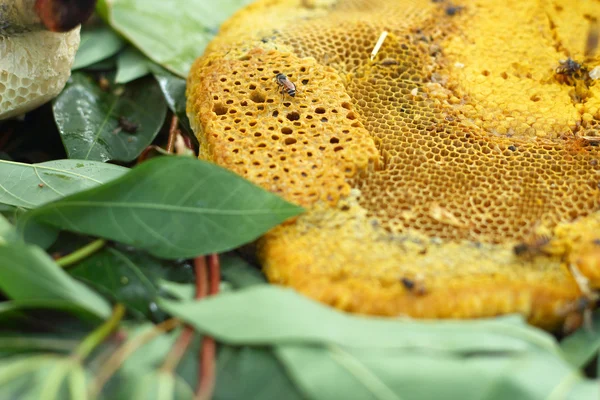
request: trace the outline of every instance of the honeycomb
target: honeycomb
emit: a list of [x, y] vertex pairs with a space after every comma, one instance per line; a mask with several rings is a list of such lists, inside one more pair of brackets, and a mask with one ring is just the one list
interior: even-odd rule
[[[260, 0], [242, 10], [223, 25], [220, 32], [192, 68], [188, 80], [188, 114], [200, 143], [200, 158], [211, 160], [308, 209], [307, 213], [267, 233], [257, 245], [257, 254], [271, 282], [290, 286], [315, 299], [349, 312], [423, 318], [471, 318], [521, 312], [532, 324], [556, 330], [573, 313], [571, 305], [600, 284], [600, 185], [599, 146], [600, 101], [595, 70], [600, 58], [593, 38], [598, 36], [599, 2], [537, 1], [450, 2], [441, 0]], [[282, 72], [298, 87], [295, 98], [282, 93], [273, 77]], [[384, 30], [388, 34], [374, 58], [369, 56]], [[573, 275], [576, 270], [588, 278], [584, 285]]]
[[22, 114], [48, 101], [60, 93], [70, 75], [71, 68], [80, 40], [79, 27], [67, 33], [54, 33], [46, 31], [37, 31], [7, 36], [0, 35], [0, 120]]

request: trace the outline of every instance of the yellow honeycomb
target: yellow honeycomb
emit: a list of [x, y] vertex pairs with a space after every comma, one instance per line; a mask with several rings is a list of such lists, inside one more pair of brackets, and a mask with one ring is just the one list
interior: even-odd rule
[[[257, 254], [271, 282], [290, 286], [313, 298], [351, 312], [427, 318], [471, 318], [518, 312], [539, 326], [556, 329], [569, 314], [570, 306], [591, 288], [600, 287], [600, 185], [599, 146], [600, 99], [594, 67], [600, 66], [600, 51], [595, 51], [600, 3], [589, 1], [468, 1], [451, 3], [443, 0], [261, 0], [231, 18], [192, 69], [188, 81], [188, 113], [201, 144], [200, 157], [218, 163], [293, 202], [307, 207], [309, 211], [288, 224], [275, 228], [259, 241]], [[284, 72], [298, 87], [295, 98], [282, 93], [273, 77]], [[388, 34], [378, 52], [371, 58], [372, 49], [384, 31]], [[575, 279], [574, 272], [583, 274], [589, 280]]]

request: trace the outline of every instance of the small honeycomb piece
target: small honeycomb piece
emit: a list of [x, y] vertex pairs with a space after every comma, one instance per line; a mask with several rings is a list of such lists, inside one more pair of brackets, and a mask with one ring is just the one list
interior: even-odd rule
[[55, 33], [44, 31], [27, 32], [8, 36], [0, 36], [0, 119], [5, 119], [22, 114], [45, 103], [59, 94], [70, 75], [71, 68], [80, 40], [78, 27], [67, 33]]
[[[229, 20], [193, 67], [188, 80], [188, 114], [201, 144], [201, 157], [216, 162], [295, 203], [308, 207], [307, 213], [265, 235], [257, 244], [257, 254], [271, 282], [290, 286], [315, 299], [350, 312], [392, 316], [404, 315], [421, 318], [472, 318], [519, 312], [538, 326], [556, 330], [566, 318], [564, 311], [590, 289], [600, 288], [600, 99], [593, 72], [600, 63], [600, 52], [589, 48], [590, 23], [600, 17], [600, 2], [525, 1], [458, 2], [421, 0], [336, 0], [324, 1], [260, 0], [242, 10]], [[294, 98], [281, 94], [274, 78], [277, 73], [287, 74], [299, 90]], [[373, 60], [372, 49], [384, 31], [388, 34]], [[572, 275], [575, 268], [588, 279], [589, 289]]]

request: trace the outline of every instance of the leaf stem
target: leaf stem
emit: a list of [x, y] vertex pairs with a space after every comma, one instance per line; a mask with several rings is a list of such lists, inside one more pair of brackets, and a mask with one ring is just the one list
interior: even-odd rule
[[94, 349], [103, 342], [106, 337], [114, 330], [115, 330], [125, 313], [125, 307], [121, 304], [116, 304], [113, 310], [111, 317], [100, 326], [89, 334], [74, 351], [73, 356], [77, 359], [81, 361], [85, 360]]
[[98, 239], [71, 253], [56, 260], [56, 262], [59, 266], [63, 268], [67, 268], [79, 262], [88, 257], [105, 246], [106, 242], [104, 239]]
[[178, 125], [179, 121], [177, 116], [173, 115], [171, 122], [169, 133], [168, 141], [167, 145], [166, 150], [169, 153], [173, 153], [174, 149], [174, 145], [178, 134]]
[[[162, 371], [170, 373], [175, 369], [189, 346], [193, 337], [194, 329], [187, 324], [184, 329], [168, 354], [161, 368]], [[207, 295], [208, 283], [206, 260], [204, 256], [199, 256], [194, 259], [194, 266], [196, 278], [196, 292], [195, 297], [197, 300], [201, 299]]]
[[137, 350], [158, 336], [175, 328], [181, 324], [181, 321], [175, 318], [172, 318], [157, 325], [152, 329], [126, 342], [117, 349], [108, 359], [97, 373], [91, 386], [91, 391], [90, 398], [97, 398], [104, 386], [113, 375], [121, 366], [124, 361]]

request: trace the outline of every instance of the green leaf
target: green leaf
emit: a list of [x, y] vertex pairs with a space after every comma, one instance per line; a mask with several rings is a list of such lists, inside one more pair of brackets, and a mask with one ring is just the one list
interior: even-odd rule
[[123, 167], [94, 161], [72, 160], [58, 160], [35, 164], [27, 164], [0, 160], [0, 202], [25, 208], [33, 208], [71, 194], [106, 183], [124, 174], [128, 169]]
[[57, 310], [76, 313], [81, 316], [83, 313], [87, 313], [95, 319], [97, 319], [96, 314], [76, 304], [71, 300], [57, 299], [50, 299], [43, 297], [45, 298], [23, 299], [6, 301], [0, 302], [0, 315], [7, 313], [12, 313], [20, 311], [34, 310], [38, 309], [43, 310], [47, 309], [50, 310]]
[[149, 61], [143, 54], [133, 47], [128, 47], [117, 57], [117, 74], [115, 79], [115, 83], [120, 84], [125, 84], [142, 77], [151, 72], [148, 66]]
[[9, 245], [0, 246], [0, 289], [9, 297], [16, 300], [66, 300], [100, 317], [105, 318], [109, 316], [111, 312], [110, 306], [105, 300], [82, 284], [73, 279], [56, 264], [47, 254], [37, 247], [14, 243]]
[[[444, 354], [404, 351], [354, 349], [335, 346], [305, 346], [284, 345], [276, 347], [276, 353], [285, 365], [287, 370], [308, 398], [319, 400], [341, 399], [354, 400], [383, 399], [387, 400], [410, 399], [446, 399], [477, 400], [481, 399], [492, 400], [508, 399], [533, 400], [550, 399], [553, 394], [562, 399], [575, 389], [575, 385], [585, 382], [579, 374], [558, 357], [551, 354], [535, 351], [524, 354], [513, 353], [473, 355], [467, 358]], [[597, 386], [593, 394], [600, 393]], [[598, 397], [584, 397], [591, 400]]]
[[[142, 79], [125, 86], [123, 93], [102, 91], [89, 77], [82, 73], [75, 73], [69, 80], [63, 92], [54, 100], [53, 109], [56, 122], [69, 158], [100, 161], [116, 160], [126, 162], [133, 160], [152, 142], [162, 126], [166, 116], [166, 104], [160, 89], [153, 79]], [[124, 120], [136, 127], [135, 132], [129, 132], [119, 123]]]
[[217, 2], [210, 2], [203, 0], [174, 0], [167, 2], [160, 0], [110, 0], [99, 5], [111, 26], [139, 48], [147, 57], [178, 75], [182, 77], [186, 77], [192, 63], [202, 52], [218, 27], [235, 11], [244, 4], [248, 4], [251, 0], [224, 0]]
[[[180, 276], [185, 270], [179, 266], [155, 259], [142, 252], [123, 251], [109, 247], [102, 250], [85, 259], [74, 267], [69, 269], [69, 273], [74, 277], [86, 283], [91, 287], [104, 294], [127, 306], [128, 310], [135, 313], [139, 316], [160, 320], [165, 316], [156, 306], [159, 290], [158, 279], [170, 277], [176, 273]], [[187, 270], [188, 281], [194, 279], [191, 271]]]
[[66, 353], [74, 350], [80, 341], [61, 337], [40, 334], [26, 334], [22, 333], [18, 334], [12, 333], [0, 333], [0, 351], [11, 353], [29, 351], [46, 351]]
[[600, 349], [600, 311], [596, 311], [593, 316], [592, 330], [588, 326], [584, 326], [560, 342], [560, 346], [564, 353], [566, 360], [574, 366], [578, 368], [583, 368], [593, 357], [597, 356]]
[[177, 302], [161, 299], [159, 305], [168, 312], [186, 321], [200, 331], [209, 334], [222, 342], [230, 344], [267, 345], [286, 343], [321, 344], [335, 344], [345, 346], [377, 348], [417, 349], [434, 352], [521, 351], [531, 348], [540, 348], [558, 355], [558, 347], [553, 337], [543, 331], [529, 326], [521, 320], [512, 318], [468, 321], [440, 321], [432, 322], [358, 316], [345, 314], [304, 297], [291, 290], [267, 285], [257, 285], [246, 289], [208, 298], [201, 301]]
[[81, 41], [71, 70], [83, 68], [108, 58], [115, 54], [125, 46], [125, 42], [111, 29], [105, 26], [99, 26], [88, 29], [84, 28], [81, 33]]
[[28, 357], [13, 357], [7, 360], [0, 361], [0, 399], [29, 399], [52, 400], [87, 400], [87, 380], [86, 373], [82, 366], [72, 358], [60, 357], [52, 355], [39, 355]]
[[190, 300], [194, 298], [196, 289], [194, 284], [177, 283], [165, 280], [160, 280], [159, 283], [161, 289], [166, 292], [172, 296], [181, 300]]
[[241, 347], [223, 346], [218, 353], [216, 372], [216, 385], [213, 400], [237, 399], [284, 400], [299, 400], [304, 398], [298, 391], [284, 370], [282, 365], [274, 355], [270, 348], [262, 347]]
[[18, 240], [18, 237], [14, 229], [14, 228], [4, 216], [0, 214], [0, 246], [6, 244], [10, 242], [14, 242]]
[[232, 284], [235, 289], [240, 289], [256, 285], [267, 284], [266, 278], [265, 277], [256, 266], [254, 266], [239, 256], [234, 254], [220, 254], [221, 272], [222, 278]]
[[177, 76], [155, 64], [150, 64], [150, 68], [162, 91], [165, 99], [170, 109], [179, 119], [181, 125], [189, 136], [195, 141], [197, 142], [196, 137], [190, 126], [186, 111], [186, 80]]
[[194, 257], [203, 254], [226, 251], [253, 240], [274, 226], [299, 213], [303, 210], [287, 202], [229, 171], [210, 163], [186, 157], [160, 157], [142, 163], [122, 177], [100, 187], [71, 196], [31, 211], [19, 220], [18, 231], [25, 230], [30, 219], [68, 230], [106, 238], [143, 249], [158, 257], [170, 259]]
[[[155, 398], [162, 399], [190, 399], [194, 397], [180, 397], [189, 394], [188, 385], [183, 380], [181, 376], [176, 377], [164, 377], [160, 369], [182, 331], [181, 329], [176, 329], [168, 333], [160, 335], [140, 348], [127, 358], [120, 370], [120, 376], [115, 388], [117, 393], [106, 393], [106, 398], [137, 399]], [[142, 335], [155, 327], [151, 324], [142, 324], [128, 327], [128, 342], [136, 341]], [[197, 364], [198, 352], [189, 347], [187, 352]], [[179, 367], [180, 367], [184, 360], [180, 360]]]
[[148, 374], [138, 379], [134, 379], [127, 384], [131, 386], [132, 393], [128, 398], [132, 400], [194, 400], [194, 392], [183, 379], [176, 375], [159, 371]]

